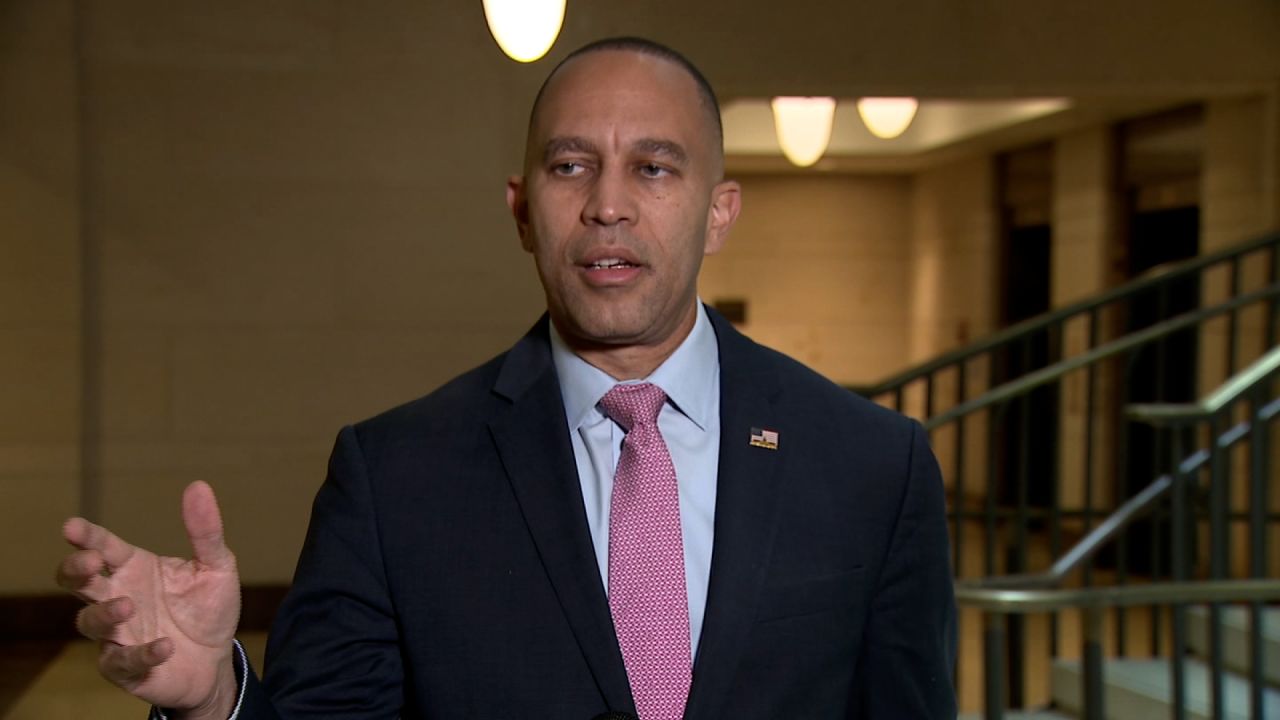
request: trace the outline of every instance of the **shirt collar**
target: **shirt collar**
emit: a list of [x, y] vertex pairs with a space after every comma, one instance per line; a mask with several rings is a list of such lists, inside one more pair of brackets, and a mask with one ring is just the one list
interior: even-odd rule
[[[636, 382], [650, 382], [661, 388], [675, 408], [704, 430], [708, 427], [718, 396], [715, 390], [719, 369], [718, 344], [704, 307], [698, 302], [694, 328], [677, 349], [647, 377]], [[549, 323], [553, 360], [558, 376], [567, 419], [571, 430], [576, 430], [601, 412], [596, 407], [600, 399], [619, 382], [572, 352], [556, 329], [554, 323]]]

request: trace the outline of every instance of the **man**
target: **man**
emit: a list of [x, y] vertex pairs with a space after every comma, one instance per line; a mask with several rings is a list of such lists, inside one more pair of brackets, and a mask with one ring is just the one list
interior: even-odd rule
[[508, 352], [417, 401], [341, 431], [291, 588], [272, 632], [261, 686], [232, 641], [238, 614], [238, 581], [211, 489], [197, 482], [184, 493], [183, 512], [195, 555], [192, 561], [156, 557], [79, 518], [68, 521], [63, 534], [77, 549], [59, 568], [60, 582], [90, 603], [77, 620], [81, 633], [104, 641], [100, 667], [107, 678], [178, 717], [589, 718], [608, 711], [637, 713], [642, 720], [717, 718], [953, 718], [954, 613], [940, 477], [919, 425], [861, 400], [777, 353], [755, 345], [697, 302], [696, 281], [702, 257], [720, 249], [739, 212], [740, 187], [724, 178], [719, 110], [708, 84], [686, 59], [644, 39], [613, 39], [580, 48], [551, 73], [533, 106], [523, 175], [509, 180], [507, 195], [523, 247], [533, 255], [546, 295], [548, 315]]

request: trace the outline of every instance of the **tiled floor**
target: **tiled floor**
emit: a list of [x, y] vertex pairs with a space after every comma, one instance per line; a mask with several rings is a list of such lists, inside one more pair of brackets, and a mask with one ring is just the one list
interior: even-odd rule
[[[141, 720], [146, 717], [147, 706], [110, 685], [97, 674], [96, 663], [97, 646], [87, 641], [73, 641], [65, 646], [36, 676], [3, 716], [5, 720]], [[241, 638], [252, 661], [260, 668], [266, 637], [264, 633], [252, 633]]]

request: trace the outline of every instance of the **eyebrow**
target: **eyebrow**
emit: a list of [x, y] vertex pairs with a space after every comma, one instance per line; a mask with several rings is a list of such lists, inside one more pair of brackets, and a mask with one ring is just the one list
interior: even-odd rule
[[[672, 141], [653, 138], [643, 138], [632, 143], [631, 150], [643, 154], [664, 157], [678, 164], [687, 164], [688, 154], [680, 144]], [[544, 163], [559, 155], [569, 153], [598, 154], [597, 146], [585, 138], [578, 136], [553, 137], [544, 145], [543, 157]]]
[[687, 153], [681, 145], [675, 142], [666, 140], [645, 138], [633, 143], [633, 150], [643, 153], [665, 157], [678, 164], [687, 164]]
[[549, 160], [558, 155], [568, 153], [578, 153], [597, 154], [597, 149], [595, 145], [583, 137], [556, 137], [549, 139], [544, 148], [543, 156], [544, 162]]

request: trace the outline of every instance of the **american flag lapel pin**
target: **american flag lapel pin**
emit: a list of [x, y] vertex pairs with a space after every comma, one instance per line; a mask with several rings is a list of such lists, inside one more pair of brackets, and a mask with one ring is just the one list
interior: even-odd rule
[[754, 447], [759, 447], [771, 450], [778, 450], [779, 433], [774, 430], [752, 427], [750, 430], [750, 439], [749, 444]]

